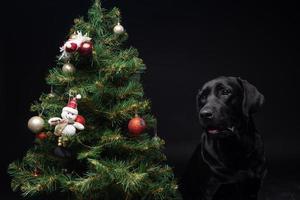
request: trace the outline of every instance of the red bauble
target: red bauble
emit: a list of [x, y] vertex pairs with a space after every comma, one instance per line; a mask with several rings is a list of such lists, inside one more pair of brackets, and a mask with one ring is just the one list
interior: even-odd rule
[[76, 43], [70, 42], [68, 42], [65, 47], [65, 51], [71, 53], [76, 51], [78, 47]]
[[76, 122], [81, 123], [79, 124], [85, 125], [86, 121], [84, 117], [80, 115], [78, 115], [75, 121]]
[[87, 55], [91, 54], [93, 49], [93, 45], [92, 42], [83, 42], [78, 50], [78, 52], [82, 55]]
[[47, 138], [48, 136], [46, 133], [42, 132], [38, 134], [37, 133], [36, 138], [37, 138], [41, 140], [43, 140]]
[[41, 175], [41, 174], [40, 170], [36, 168], [33, 173], [32, 175], [35, 177], [37, 177]]
[[132, 134], [130, 135], [136, 136], [140, 135], [145, 129], [146, 128], [146, 124], [144, 120], [145, 119], [143, 119], [138, 116], [137, 116], [133, 118], [129, 121], [128, 127], [129, 131]]

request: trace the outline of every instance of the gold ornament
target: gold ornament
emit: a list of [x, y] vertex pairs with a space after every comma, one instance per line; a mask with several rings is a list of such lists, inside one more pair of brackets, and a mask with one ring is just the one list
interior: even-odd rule
[[76, 39], [77, 38], [77, 34], [75, 33], [74, 33], [70, 35], [69, 38], [70, 39]]
[[40, 191], [42, 191], [43, 190], [43, 186], [40, 184], [37, 185], [37, 190]]
[[62, 139], [62, 143], [63, 147], [66, 147], [69, 141], [70, 140], [66, 137], [63, 137]]
[[118, 34], [122, 34], [124, 32], [124, 28], [119, 22], [113, 29], [114, 33]]
[[74, 22], [76, 24], [80, 22], [80, 19], [76, 18], [75, 17]]
[[62, 141], [62, 137], [59, 137], [58, 140], [58, 146], [62, 146], [63, 145]]
[[44, 123], [45, 123], [43, 119], [39, 116], [35, 116], [31, 118], [30, 119], [28, 122], [28, 127], [32, 132], [37, 133], [41, 131], [42, 131], [42, 130], [44, 127]]
[[51, 84], [51, 90], [49, 94], [48, 93], [48, 98], [54, 98], [56, 96], [53, 90], [53, 86]]
[[62, 71], [65, 73], [70, 73], [70, 74], [75, 72], [76, 70], [73, 64], [69, 63], [65, 63], [62, 68]]
[[49, 98], [54, 98], [55, 97], [55, 93], [54, 92], [50, 92], [48, 95]]

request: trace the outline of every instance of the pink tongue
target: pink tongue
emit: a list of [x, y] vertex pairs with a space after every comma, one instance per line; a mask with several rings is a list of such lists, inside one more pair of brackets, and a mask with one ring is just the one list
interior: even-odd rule
[[220, 131], [217, 129], [208, 129], [208, 132], [211, 134], [216, 134]]

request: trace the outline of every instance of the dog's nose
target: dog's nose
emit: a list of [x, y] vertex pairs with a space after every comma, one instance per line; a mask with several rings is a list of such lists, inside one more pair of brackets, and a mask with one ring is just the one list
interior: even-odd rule
[[200, 114], [201, 118], [206, 119], [211, 119], [213, 117], [212, 110], [208, 109], [204, 109], [200, 111]]

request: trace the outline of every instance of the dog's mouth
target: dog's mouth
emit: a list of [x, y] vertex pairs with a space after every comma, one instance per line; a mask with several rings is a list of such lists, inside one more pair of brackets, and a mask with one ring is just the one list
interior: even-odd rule
[[228, 127], [216, 127], [210, 126], [206, 128], [206, 131], [210, 134], [214, 134], [212, 135], [226, 132], [234, 132], [235, 128], [234, 126]]

